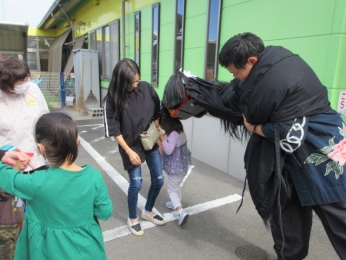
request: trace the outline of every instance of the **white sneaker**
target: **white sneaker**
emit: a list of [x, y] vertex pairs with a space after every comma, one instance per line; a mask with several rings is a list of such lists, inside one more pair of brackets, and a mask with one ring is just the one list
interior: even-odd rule
[[155, 224], [156, 225], [164, 225], [166, 223], [164, 219], [159, 215], [155, 213], [155, 215], [154, 216], [150, 216], [146, 210], [144, 208], [141, 215], [142, 219], [143, 219], [147, 220]]
[[180, 226], [186, 223], [189, 216], [190, 215], [186, 213], [184, 209], [183, 209], [181, 213], [180, 214], [178, 223], [179, 225]]
[[128, 219], [127, 224], [132, 234], [137, 235], [135, 236], [140, 236], [144, 234], [144, 231], [142, 230], [140, 222], [138, 222], [134, 224], [131, 223], [130, 219]]
[[173, 203], [170, 201], [166, 203], [166, 207], [170, 209], [175, 210]]

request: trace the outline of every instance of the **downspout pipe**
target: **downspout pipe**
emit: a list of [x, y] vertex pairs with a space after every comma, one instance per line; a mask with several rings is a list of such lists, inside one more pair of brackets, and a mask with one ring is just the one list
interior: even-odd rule
[[126, 49], [125, 42], [125, 37], [126, 39], [125, 30], [125, 1], [127, 0], [122, 0], [122, 21], [121, 26], [122, 24], [121, 28], [122, 32], [122, 58], [125, 58], [126, 56], [125, 47]]

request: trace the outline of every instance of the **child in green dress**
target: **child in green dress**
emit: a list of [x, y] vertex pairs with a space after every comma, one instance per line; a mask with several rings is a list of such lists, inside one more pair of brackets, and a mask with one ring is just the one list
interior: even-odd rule
[[14, 170], [10, 167], [0, 163], [0, 188], [8, 192], [24, 198], [27, 202], [27, 210], [25, 214], [23, 228], [18, 239], [15, 255], [15, 259], [107, 259], [104, 247], [102, 232], [98, 219], [107, 220], [111, 215], [113, 211], [112, 203], [109, 197], [106, 185], [100, 172], [88, 165], [81, 167], [74, 163], [77, 157], [79, 141], [77, 125], [69, 116], [63, 113], [49, 113], [40, 117], [35, 128], [35, 138], [40, 152], [50, 163], [50, 167], [40, 170], [36, 170], [31, 176]]

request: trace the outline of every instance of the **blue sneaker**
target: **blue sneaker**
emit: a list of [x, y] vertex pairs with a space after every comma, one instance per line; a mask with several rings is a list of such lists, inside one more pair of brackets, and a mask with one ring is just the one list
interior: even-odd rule
[[166, 203], [166, 207], [170, 209], [175, 210], [173, 203], [170, 201]]
[[186, 223], [189, 216], [190, 215], [186, 213], [184, 209], [183, 209], [181, 213], [180, 214], [178, 223], [179, 225], [180, 226]]

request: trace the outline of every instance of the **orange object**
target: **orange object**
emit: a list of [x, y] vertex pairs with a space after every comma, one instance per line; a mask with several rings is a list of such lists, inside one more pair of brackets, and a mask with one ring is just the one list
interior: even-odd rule
[[179, 113], [181, 108], [189, 101], [189, 98], [186, 92], [185, 93], [185, 100], [183, 102], [178, 108], [174, 109], [168, 109], [169, 112], [171, 117], [174, 118], [176, 118], [178, 114]]

